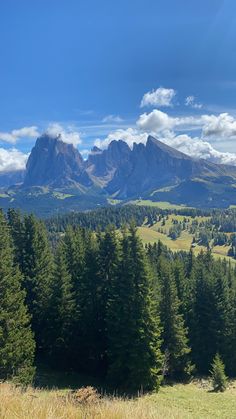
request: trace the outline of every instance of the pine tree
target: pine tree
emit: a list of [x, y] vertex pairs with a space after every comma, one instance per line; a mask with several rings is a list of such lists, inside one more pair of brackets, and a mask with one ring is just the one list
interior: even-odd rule
[[228, 279], [224, 271], [221, 261], [216, 261], [213, 268], [214, 285], [213, 286], [214, 310], [212, 322], [212, 326], [214, 333], [215, 346], [217, 351], [222, 355], [224, 360], [226, 360], [227, 366], [229, 370], [234, 370], [234, 361], [232, 360], [232, 356], [234, 352], [232, 346], [233, 338], [232, 333], [234, 325], [234, 315], [230, 299], [230, 295]]
[[98, 273], [98, 278], [100, 290], [100, 299], [99, 304], [100, 310], [98, 319], [99, 331], [99, 336], [98, 343], [100, 355], [99, 354], [100, 362], [100, 370], [102, 374], [106, 375], [108, 366], [107, 362], [107, 348], [108, 344], [107, 329], [108, 316], [107, 312], [110, 295], [112, 280], [118, 275], [119, 263], [119, 250], [116, 232], [113, 226], [108, 226], [104, 235], [100, 234], [98, 236], [99, 253], [98, 260], [98, 264], [99, 268]]
[[99, 248], [97, 238], [94, 233], [88, 232], [87, 231], [85, 243], [85, 255], [84, 259], [85, 265], [84, 274], [80, 283], [79, 304], [79, 321], [80, 339], [79, 343], [80, 347], [80, 358], [84, 365], [87, 365], [87, 372], [96, 374], [101, 372], [101, 365], [104, 354], [103, 344], [104, 340], [104, 315], [103, 282], [103, 277], [99, 273]]
[[24, 237], [25, 233], [24, 224], [20, 211], [12, 208], [8, 210], [7, 215], [8, 224], [10, 228], [10, 231], [14, 247], [14, 259], [15, 263], [19, 266], [21, 272], [23, 271], [24, 257]]
[[65, 244], [62, 239], [58, 244], [58, 245], [55, 257], [55, 268], [53, 278], [49, 318], [49, 337], [51, 362], [53, 361], [54, 366], [67, 368], [72, 366], [71, 352], [74, 350], [72, 343], [74, 334], [76, 327], [76, 307], [75, 296], [73, 292], [72, 282], [67, 263], [66, 257]]
[[221, 359], [218, 353], [217, 353], [214, 358], [213, 360], [211, 373], [212, 383], [214, 391], [220, 391], [222, 392], [226, 390], [227, 386], [227, 378], [225, 374], [225, 369], [224, 364]]
[[175, 280], [177, 295], [182, 307], [181, 308], [183, 312], [186, 301], [187, 288], [187, 282], [184, 270], [184, 265], [182, 261], [178, 260], [175, 260], [173, 266], [173, 272]]
[[38, 350], [46, 349], [48, 336], [48, 321], [50, 309], [51, 293], [53, 269], [53, 263], [52, 254], [50, 249], [45, 226], [42, 222], [36, 219], [33, 215], [25, 216], [24, 252], [23, 271], [24, 280], [23, 282], [26, 292], [26, 302], [32, 317], [32, 328], [34, 332]]
[[67, 268], [70, 276], [70, 292], [72, 296], [73, 308], [73, 318], [71, 322], [69, 330], [71, 330], [71, 336], [68, 354], [68, 357], [73, 368], [80, 370], [87, 368], [87, 354], [84, 350], [84, 343], [83, 332], [82, 330], [84, 326], [81, 314], [82, 306], [86, 305], [86, 299], [84, 300], [85, 253], [85, 244], [86, 240], [85, 235], [86, 234], [85, 230], [79, 227], [75, 229], [71, 227], [68, 227], [63, 240]]
[[208, 373], [212, 359], [216, 350], [215, 331], [213, 326], [215, 307], [213, 293], [214, 286], [213, 275], [213, 261], [210, 253], [206, 254], [201, 252], [196, 259], [194, 269], [192, 273], [192, 280], [195, 285], [193, 292], [193, 296], [190, 321], [188, 325], [190, 333], [190, 343], [192, 350], [192, 355], [193, 361], [196, 366], [199, 373], [204, 374]]
[[159, 319], [156, 315], [153, 304], [150, 285], [151, 281], [150, 274], [141, 241], [137, 236], [136, 228], [131, 226], [128, 236], [124, 231], [121, 243], [121, 253], [119, 259], [118, 270], [113, 272], [111, 279], [110, 293], [108, 304], [108, 376], [111, 382], [119, 388], [123, 390], [136, 391], [142, 388], [145, 390], [157, 388], [160, 382], [161, 373], [162, 357], [160, 349], [160, 330]]
[[18, 269], [14, 263], [14, 259], [12, 245], [8, 228], [2, 212], [0, 212], [0, 378], [4, 379], [13, 377], [16, 381], [26, 384], [30, 383], [33, 379], [35, 370], [33, 366], [35, 345], [30, 326], [30, 318], [24, 303], [25, 293], [21, 287], [22, 278]]
[[166, 355], [167, 369], [167, 375], [171, 377], [182, 378], [190, 373], [192, 369], [190, 363], [189, 352], [190, 354], [190, 348], [188, 344], [187, 330], [184, 323], [184, 318], [180, 311], [180, 303], [177, 295], [177, 291], [174, 276], [170, 264], [166, 264], [166, 261], [162, 261], [160, 267], [159, 278], [161, 286], [160, 312], [161, 322], [163, 329], [162, 337], [163, 339], [163, 351]]

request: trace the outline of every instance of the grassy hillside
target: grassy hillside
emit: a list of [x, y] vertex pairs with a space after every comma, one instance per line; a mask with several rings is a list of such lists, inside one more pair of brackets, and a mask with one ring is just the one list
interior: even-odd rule
[[172, 204], [168, 202], [162, 201], [156, 201], [146, 200], [138, 199], [140, 200], [129, 201], [129, 204], [132, 204], [142, 206], [151, 206], [156, 207], [162, 209], [176, 209], [191, 208], [184, 205]]
[[[159, 239], [165, 245], [173, 251], [177, 251], [181, 250], [185, 251], [189, 251], [192, 245], [193, 237], [189, 230], [182, 231], [180, 237], [174, 240], [168, 236], [171, 226], [173, 226], [173, 221], [183, 222], [185, 216], [179, 215], [171, 214], [165, 222], [165, 226], [162, 226], [162, 222], [160, 221], [151, 226], [145, 224], [138, 228], [138, 233], [142, 240], [145, 244], [157, 242]], [[236, 263], [236, 261], [227, 255], [230, 247], [227, 245], [218, 246], [212, 246], [212, 253], [214, 257], [219, 258], [225, 258], [233, 263]], [[206, 247], [203, 246], [196, 243], [193, 250], [196, 255], [202, 250], [206, 250]], [[207, 221], [210, 217], [199, 216], [194, 218], [194, 220], [199, 223]], [[191, 217], [186, 217], [189, 219], [189, 223], [191, 223], [193, 219]]]
[[149, 395], [130, 400], [107, 397], [100, 398], [94, 394], [86, 390], [81, 390], [78, 394], [72, 394], [67, 390], [62, 391], [54, 390], [50, 391], [29, 389], [25, 393], [19, 389], [8, 384], [0, 384], [0, 418], [9, 419], [15, 418], [22, 419], [85, 419], [93, 419], [97, 418], [102, 419], [174, 419], [215, 419], [219, 418], [224, 419], [231, 419], [236, 417], [236, 406], [235, 402], [236, 392], [236, 382], [232, 383], [229, 389], [224, 393], [212, 393], [210, 386], [206, 383], [202, 384], [200, 382], [184, 385], [178, 385], [162, 387], [158, 394]]

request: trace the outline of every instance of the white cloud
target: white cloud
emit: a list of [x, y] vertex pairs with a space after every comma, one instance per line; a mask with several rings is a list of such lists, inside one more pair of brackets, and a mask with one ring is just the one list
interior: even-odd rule
[[204, 123], [202, 116], [197, 117], [193, 116], [181, 117], [171, 117], [166, 113], [157, 109], [155, 109], [149, 113], [145, 113], [140, 115], [136, 123], [138, 127], [142, 130], [146, 130], [150, 132], [154, 132], [158, 133], [163, 131], [171, 129], [193, 131], [191, 130], [201, 129]]
[[185, 134], [176, 136], [174, 133], [169, 133], [169, 135], [165, 137], [159, 139], [168, 145], [173, 147], [182, 152], [194, 158], [200, 158], [209, 160], [215, 163], [225, 164], [236, 165], [236, 154], [234, 153], [220, 152], [213, 147], [209, 142], [205, 141], [200, 138], [196, 137], [193, 138]]
[[218, 139], [236, 139], [236, 120], [234, 117], [227, 113], [222, 113], [218, 115], [203, 115], [202, 118], [203, 122], [203, 126], [202, 133], [203, 131], [203, 136], [208, 137], [215, 137], [216, 141]]
[[218, 115], [209, 115], [205, 114], [198, 116], [171, 117], [166, 113], [156, 109], [155, 108], [152, 112], [140, 115], [137, 121], [137, 125], [139, 129], [157, 133], [167, 130], [186, 131], [190, 131], [199, 130], [201, 133], [201, 137], [205, 139], [210, 139], [213, 141], [232, 140], [236, 140], [236, 119], [231, 115], [227, 113], [222, 113]]
[[134, 142], [139, 143], [145, 143], [149, 134], [151, 134], [158, 139], [163, 142], [192, 157], [197, 159], [201, 158], [209, 160], [216, 163], [236, 165], [236, 154], [234, 153], [221, 152], [217, 150], [203, 137], [193, 137], [187, 134], [177, 134], [176, 130], [185, 128], [191, 130], [202, 128], [202, 132], [207, 130], [212, 121], [211, 116], [203, 115], [197, 118], [195, 117], [171, 117], [167, 114], [158, 110], [154, 110], [150, 113], [141, 115], [140, 116], [137, 122], [137, 128], [120, 129], [110, 133], [104, 140], [98, 139], [94, 143], [100, 148], [105, 148], [113, 140], [124, 140], [132, 148]]
[[145, 130], [153, 132], [160, 132], [166, 130], [173, 129], [176, 124], [176, 118], [171, 118], [168, 114], [156, 109], [153, 110], [153, 111], [149, 113], [145, 113], [139, 116], [139, 118], [137, 122], [137, 126], [142, 130]]
[[113, 115], [112, 114], [105, 116], [102, 120], [102, 122], [107, 123], [109, 123], [113, 122], [118, 123], [122, 122], [124, 120], [118, 115]]
[[204, 106], [200, 103], [197, 103], [196, 100], [195, 96], [191, 95], [189, 96], [187, 96], [185, 100], [185, 106], [186, 106], [196, 109], [200, 109]]
[[77, 131], [75, 127], [71, 126], [64, 127], [60, 124], [58, 123], [51, 123], [48, 127], [46, 131], [47, 134], [51, 136], [58, 136], [60, 135], [61, 140], [66, 143], [73, 144], [75, 147], [82, 142], [81, 140], [81, 136], [80, 132]]
[[30, 138], [35, 138], [39, 136], [38, 128], [35, 126], [32, 126], [28, 127], [24, 127], [19, 129], [15, 129], [10, 132], [0, 132], [0, 141], [6, 142], [9, 143], [14, 144], [21, 138], [25, 138], [23, 137]]
[[172, 101], [176, 94], [176, 91], [173, 89], [169, 89], [161, 87], [159, 88], [145, 93], [143, 97], [140, 105], [141, 107], [150, 106], [156, 106], [160, 107], [163, 106], [168, 107], [173, 105]]
[[4, 172], [15, 171], [25, 169], [26, 162], [28, 158], [28, 154], [25, 154], [18, 150], [14, 148], [7, 150], [3, 148], [0, 148], [0, 172]]
[[131, 148], [134, 142], [138, 143], [143, 142], [141, 143], [146, 143], [147, 136], [148, 134], [133, 128], [129, 128], [127, 129], [119, 129], [108, 134], [108, 135], [105, 139], [101, 140], [102, 139], [97, 139], [94, 144], [98, 147], [104, 149], [102, 148], [106, 148], [109, 145], [111, 141], [116, 140], [116, 141], [121, 140], [125, 141]]

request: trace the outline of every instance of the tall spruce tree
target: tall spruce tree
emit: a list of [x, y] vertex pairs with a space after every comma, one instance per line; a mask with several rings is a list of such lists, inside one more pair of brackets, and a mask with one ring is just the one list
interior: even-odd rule
[[120, 257], [117, 235], [114, 226], [108, 226], [104, 235], [100, 233], [97, 235], [99, 249], [98, 262], [98, 278], [100, 290], [99, 307], [99, 318], [98, 316], [99, 334], [98, 345], [99, 349], [100, 367], [99, 367], [101, 374], [106, 375], [108, 366], [107, 351], [108, 342], [107, 331], [107, 327], [108, 318], [107, 311], [110, 294], [111, 286], [114, 277], [117, 277], [118, 273]]
[[45, 226], [42, 222], [38, 220], [32, 215], [27, 215], [24, 220], [25, 227], [24, 242], [24, 257], [22, 273], [23, 273], [24, 279], [23, 283], [26, 291], [26, 302], [32, 317], [32, 327], [34, 332], [38, 350], [43, 351], [47, 349], [48, 331], [48, 321], [50, 309], [51, 294], [52, 288], [53, 264], [53, 260], [46, 232]]
[[7, 214], [8, 224], [10, 228], [10, 231], [14, 247], [14, 259], [15, 263], [19, 266], [21, 272], [23, 272], [24, 258], [24, 243], [25, 233], [24, 224], [20, 211], [12, 208], [8, 210]]
[[25, 294], [21, 287], [22, 278], [18, 269], [14, 262], [13, 250], [8, 227], [2, 212], [0, 212], [0, 378], [3, 379], [14, 377], [16, 381], [26, 384], [30, 383], [33, 379], [35, 370], [33, 366], [35, 345], [30, 326], [30, 318], [24, 302]]
[[196, 259], [192, 275], [192, 282], [195, 284], [194, 295], [192, 302], [192, 306], [191, 310], [192, 314], [188, 325], [190, 333], [190, 343], [192, 350], [193, 361], [196, 366], [199, 373], [203, 374], [207, 374], [211, 365], [211, 361], [216, 351], [215, 331], [213, 325], [213, 320], [215, 309], [213, 293], [214, 284], [213, 277], [213, 260], [210, 253], [205, 254], [201, 252]]
[[160, 382], [162, 359], [160, 348], [161, 343], [160, 338], [160, 327], [159, 320], [154, 309], [151, 290], [151, 275], [147, 263], [142, 244], [139, 238], [135, 227], [131, 226], [128, 236], [124, 231], [121, 241], [121, 252], [117, 251], [120, 255], [118, 258], [118, 270], [113, 271], [110, 283], [110, 292], [108, 302], [107, 320], [108, 328], [108, 376], [111, 382], [119, 388], [128, 391], [136, 391], [142, 388], [146, 390], [157, 388]]
[[180, 309], [180, 302], [178, 298], [176, 285], [174, 275], [170, 265], [165, 263], [167, 262], [163, 259], [160, 265], [159, 279], [161, 287], [160, 312], [161, 323], [163, 328], [162, 339], [163, 337], [163, 343], [162, 347], [166, 358], [166, 372], [168, 376], [178, 378], [186, 377], [191, 371], [190, 358], [189, 356], [190, 350], [188, 343], [187, 330], [184, 323], [184, 319]]
[[235, 322], [233, 306], [230, 297], [229, 279], [226, 274], [224, 266], [221, 261], [216, 261], [213, 267], [213, 271], [214, 283], [213, 288], [214, 310], [212, 321], [212, 325], [214, 333], [215, 341], [216, 351], [220, 353], [225, 361], [226, 367], [229, 371], [235, 370], [234, 361], [233, 357], [234, 351], [232, 346], [233, 340], [233, 334], [234, 322]]
[[70, 326], [72, 332], [68, 354], [72, 367], [79, 370], [87, 368], [87, 364], [85, 359], [86, 355], [84, 352], [81, 325], [81, 312], [84, 299], [84, 294], [83, 290], [84, 286], [85, 264], [85, 241], [86, 243], [85, 234], [86, 234], [85, 230], [79, 227], [77, 228], [68, 227], [63, 240], [67, 268], [70, 276], [70, 291], [72, 298], [71, 302], [73, 307], [73, 319]]
[[74, 349], [72, 344], [76, 327], [76, 305], [75, 296], [73, 291], [72, 280], [67, 263], [65, 247], [65, 243], [63, 239], [61, 239], [57, 247], [55, 258], [55, 268], [53, 277], [49, 318], [49, 331], [50, 361], [56, 366], [66, 368], [74, 366], [71, 357], [71, 353]]
[[99, 275], [99, 247], [96, 235], [90, 232], [87, 232], [85, 242], [84, 273], [82, 278], [81, 278], [79, 290], [79, 322], [78, 326], [80, 331], [80, 338], [79, 342], [81, 363], [86, 366], [88, 372], [97, 374], [101, 372], [100, 368], [104, 354], [103, 341], [104, 343], [104, 309], [106, 305], [104, 307], [103, 290], [103, 276]]

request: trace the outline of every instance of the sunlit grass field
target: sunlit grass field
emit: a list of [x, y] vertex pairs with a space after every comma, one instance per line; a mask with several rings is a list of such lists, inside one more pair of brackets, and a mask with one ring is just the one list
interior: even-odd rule
[[[186, 217], [179, 215], [171, 214], [165, 222], [164, 227], [160, 221], [151, 226], [145, 224], [138, 228], [138, 233], [144, 244], [157, 242], [159, 239], [165, 245], [173, 251], [189, 251], [191, 247], [193, 238], [193, 234], [191, 234], [186, 230], [182, 232], [180, 236], [175, 240], [171, 239], [168, 235], [170, 227], [173, 225], [172, 220], [176, 220], [179, 222], [183, 222], [184, 218], [192, 219], [190, 217]], [[214, 246], [212, 249], [212, 253], [215, 258], [225, 259], [232, 262], [232, 264], [236, 264], [236, 260], [228, 256], [228, 251], [230, 247], [226, 245], [222, 246]], [[194, 245], [196, 246], [191, 250], [197, 255], [202, 250], [206, 250], [206, 247], [198, 245]], [[196, 216], [198, 217], [193, 218], [199, 222], [205, 222], [209, 217], [202, 216], [204, 217]]]
[[162, 387], [158, 393], [129, 399], [104, 396], [96, 399], [96, 397], [91, 400], [75, 400], [67, 390], [37, 390], [30, 388], [26, 391], [23, 391], [19, 388], [14, 387], [9, 384], [0, 384], [0, 418], [9, 419], [81, 419], [163, 419], [215, 419], [219, 418], [224, 419], [232, 419], [236, 417], [236, 382], [232, 383], [225, 393], [213, 393], [208, 383], [202, 386], [200, 382], [184, 385], [180, 384]]
[[143, 200], [142, 199], [138, 200], [130, 201], [129, 204], [132, 204], [142, 206], [151, 206], [156, 207], [162, 209], [176, 209], [191, 208], [184, 205], [172, 204], [168, 202], [163, 201], [159, 201]]

